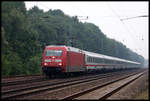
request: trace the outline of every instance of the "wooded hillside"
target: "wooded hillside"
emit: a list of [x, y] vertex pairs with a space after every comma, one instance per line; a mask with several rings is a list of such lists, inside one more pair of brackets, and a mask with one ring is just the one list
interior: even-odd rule
[[72, 17], [67, 15], [62, 11], [58, 9], [59, 10], [50, 10], [46, 12], [45, 12], [37, 7], [36, 6], [31, 9], [27, 11], [24, 2], [5, 2], [3, 1], [1, 6], [2, 6], [1, 14], [2, 14], [1, 20], [2, 24], [1, 29], [1, 37], [2, 39], [1, 44], [2, 74], [4, 76], [11, 75], [26, 74], [30, 74], [41, 73], [41, 63], [42, 53], [46, 45], [58, 45], [60, 44], [70, 46], [73, 44], [73, 47], [76, 47], [85, 50], [98, 53], [130, 60], [139, 62], [143, 63], [144, 62], [144, 58], [136, 53], [127, 48], [127, 47], [120, 42], [117, 41], [113, 39], [108, 38], [100, 29], [99, 27], [91, 23], [84, 23], [80, 22], [76, 16]]

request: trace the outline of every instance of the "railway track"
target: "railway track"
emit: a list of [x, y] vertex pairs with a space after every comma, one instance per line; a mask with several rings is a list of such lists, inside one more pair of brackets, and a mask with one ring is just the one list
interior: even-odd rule
[[39, 74], [35, 75], [19, 75], [10, 77], [6, 77], [2, 78], [2, 82], [1, 85], [4, 86], [18, 85], [19, 84], [28, 83], [41, 80], [41, 79], [45, 79], [45, 78], [42, 74]]
[[36, 76], [40, 76], [42, 74], [33, 74], [31, 75], [19, 75], [7, 76], [3, 76], [2, 79], [3, 79], [16, 78], [23, 77], [27, 77]]
[[[91, 82], [95, 82], [97, 79], [97, 81], [99, 80], [103, 81], [101, 80], [105, 79], [109, 77], [112, 77], [118, 75], [122, 75], [123, 73], [123, 72], [118, 72], [111, 74], [111, 73], [100, 75], [101, 74], [94, 76], [90, 77], [89, 75], [86, 79], [86, 77], [74, 79], [66, 79], [68, 80], [64, 79], [63, 81], [63, 78], [61, 82], [59, 78], [59, 82], [60, 81], [59, 83], [57, 79], [56, 81], [52, 83], [52, 82], [48, 84], [45, 84], [36, 86], [34, 85], [30, 87], [20, 89], [14, 90], [13, 89], [10, 91], [11, 90], [7, 91], [2, 91], [2, 99], [10, 99], [21, 98], [19, 97], [23, 98], [25, 96], [26, 99], [26, 96], [29, 96], [29, 99], [31, 95], [31, 98], [33, 94], [33, 96], [40, 93], [41, 92], [51, 91], [52, 92], [57, 90], [62, 89], [66, 87], [77, 85], [78, 85]], [[129, 73], [129, 71], [127, 72], [126, 70], [126, 73]], [[124, 73], [125, 74], [125, 71]]]
[[117, 92], [118, 91], [132, 82], [140, 77], [146, 72], [148, 71], [145, 71], [141, 73], [138, 73], [130, 75], [120, 78], [117, 79], [106, 83], [105, 84], [96, 86], [92, 88], [88, 89], [84, 91], [78, 92], [74, 94], [67, 96], [61, 99], [66, 100], [73, 100], [71, 99], [81, 100], [92, 99], [96, 100], [94, 99], [99, 100], [104, 100], [106, 99]]
[[[31, 93], [43, 91], [50, 89], [51, 88], [52, 89], [63, 87], [63, 86], [60, 85], [65, 83], [76, 81], [79, 81], [77, 82], [75, 84], [80, 82], [84, 82], [85, 80], [83, 79], [86, 79], [90, 77], [90, 76], [87, 77], [79, 78], [75, 79], [71, 80], [73, 79], [61, 80], [62, 79], [57, 80], [59, 79], [53, 80], [51, 81], [53, 82], [44, 82], [41, 84], [35, 85], [34, 83], [32, 86], [28, 86], [21, 88], [13, 87], [18, 89], [14, 89], [2, 91], [2, 96], [3, 94], [2, 98], [11, 98], [19, 96], [29, 94], [33, 94]], [[95, 78], [100, 76], [100, 78], [103, 78], [109, 75], [111, 76], [111, 73], [107, 73], [109, 74], [102, 74], [96, 75], [90, 78], [93, 80], [95, 80]], [[59, 85], [55, 87], [52, 87], [56, 85]], [[63, 85], [65, 86], [69, 85], [68, 83], [67, 85]], [[23, 92], [26, 91], [27, 91], [28, 89], [28, 92]], [[69, 84], [71, 85], [73, 83]], [[80, 81], [78, 80], [82, 80]], [[49, 89], [49, 85], [50, 87]], [[33, 90], [34, 88], [34, 91]], [[24, 93], [21, 93], [22, 92]]]

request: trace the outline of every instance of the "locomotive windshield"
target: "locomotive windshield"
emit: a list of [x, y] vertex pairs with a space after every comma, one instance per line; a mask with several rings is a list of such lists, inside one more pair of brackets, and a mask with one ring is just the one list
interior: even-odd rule
[[46, 56], [62, 56], [62, 50], [47, 50], [46, 52]]

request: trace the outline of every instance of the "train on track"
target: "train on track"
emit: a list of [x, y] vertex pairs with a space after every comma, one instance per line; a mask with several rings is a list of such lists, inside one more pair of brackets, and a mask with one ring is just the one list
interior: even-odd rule
[[86, 51], [76, 48], [68, 46], [60, 45], [48, 45], [50, 46], [46, 46], [44, 52], [43, 51], [42, 64], [42, 71], [45, 75], [50, 77], [53, 75], [58, 75], [64, 73], [75, 73], [82, 72], [97, 71], [103, 69], [117, 69], [136, 68], [140, 68], [140, 63], [123, 59], [118, 58], [105, 55], [91, 52]]

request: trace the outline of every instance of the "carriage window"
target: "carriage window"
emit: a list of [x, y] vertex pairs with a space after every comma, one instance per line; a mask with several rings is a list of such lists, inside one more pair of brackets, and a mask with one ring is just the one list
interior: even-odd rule
[[87, 62], [92, 63], [103, 63], [103, 59], [101, 58], [92, 57], [88, 57], [87, 60]]
[[62, 50], [47, 50], [46, 52], [46, 56], [62, 56]]

